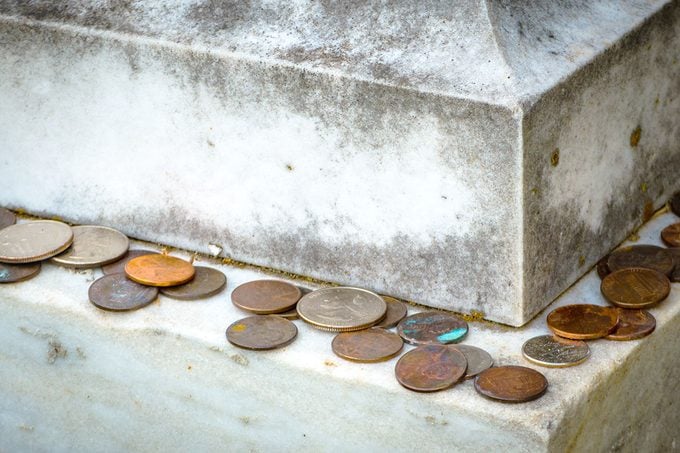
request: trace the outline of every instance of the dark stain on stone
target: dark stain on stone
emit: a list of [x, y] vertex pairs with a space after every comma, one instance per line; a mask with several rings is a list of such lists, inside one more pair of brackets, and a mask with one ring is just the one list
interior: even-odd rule
[[555, 148], [552, 152], [551, 154], [550, 161], [552, 167], [556, 167], [559, 164], [560, 152], [559, 148]]
[[50, 339], [48, 342], [47, 361], [49, 364], [53, 364], [59, 359], [65, 359], [67, 355], [67, 350], [58, 340], [54, 339]]
[[640, 141], [642, 131], [640, 126], [639, 126], [631, 133], [630, 138], [630, 143], [631, 147], [637, 147]]

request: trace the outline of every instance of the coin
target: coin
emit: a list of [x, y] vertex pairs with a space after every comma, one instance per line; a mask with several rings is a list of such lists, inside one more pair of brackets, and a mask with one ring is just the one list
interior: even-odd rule
[[680, 248], [669, 248], [668, 251], [671, 255], [673, 259], [674, 264], [674, 268], [669, 277], [670, 282], [680, 282]]
[[37, 263], [21, 264], [12, 264], [0, 263], [0, 283], [13, 283], [27, 280], [37, 275], [41, 269], [41, 265], [38, 261]]
[[403, 347], [403, 342], [400, 336], [383, 329], [375, 328], [351, 332], [341, 332], [332, 340], [332, 349], [335, 354], [350, 361], [363, 362], [378, 362], [387, 360], [399, 354]]
[[611, 253], [607, 262], [608, 267], [611, 272], [627, 268], [647, 268], [655, 270], [669, 276], [675, 266], [671, 255], [666, 249], [651, 245], [636, 245], [621, 248]]
[[664, 228], [661, 232], [661, 238], [665, 244], [671, 247], [680, 247], [680, 223], [675, 223]]
[[394, 327], [407, 315], [407, 306], [402, 302], [394, 298], [387, 296], [380, 296], [385, 300], [387, 307], [385, 318], [374, 326], [386, 329]]
[[159, 254], [153, 251], [145, 250], [133, 249], [135, 250], [129, 250], [122, 258], [117, 261], [102, 266], [102, 270], [105, 275], [125, 272], [125, 266], [130, 260], [135, 258], [139, 256], [154, 254]]
[[529, 361], [542, 366], [551, 367], [567, 367], [577, 365], [586, 360], [590, 355], [590, 348], [584, 341], [564, 339], [551, 335], [542, 335], [527, 340], [522, 347], [523, 356]]
[[606, 256], [599, 260], [596, 266], [597, 273], [600, 279], [602, 279], [607, 275], [610, 273], [609, 267], [608, 267], [607, 263], [609, 256], [610, 255], [606, 255]]
[[468, 332], [468, 325], [465, 321], [450, 313], [430, 311], [411, 315], [405, 318], [398, 324], [397, 329], [398, 333], [407, 343], [415, 345], [432, 344], [445, 344], [456, 343], [462, 340]]
[[198, 266], [194, 266], [195, 272], [194, 278], [189, 282], [182, 285], [161, 289], [161, 293], [166, 296], [176, 299], [183, 300], [193, 300], [210, 297], [218, 293], [223, 290], [226, 284], [226, 276], [219, 270], [208, 267]]
[[277, 313], [276, 316], [279, 316], [289, 320], [295, 320], [299, 319], [299, 315], [296, 309], [295, 308], [282, 313]]
[[295, 307], [302, 294], [301, 290], [295, 285], [283, 281], [275, 280], [256, 280], [242, 284], [233, 290], [231, 297], [233, 304], [240, 308], [253, 313], [260, 314], [272, 314], [285, 312]]
[[456, 349], [463, 353], [467, 362], [467, 368], [464, 379], [471, 379], [483, 371], [489, 368], [493, 365], [493, 359], [489, 353], [482, 349], [474, 346], [460, 344], [456, 345], [451, 345], [448, 347]]
[[398, 361], [395, 368], [395, 374], [399, 383], [408, 389], [420, 392], [430, 392], [442, 390], [450, 387], [460, 380], [464, 375], [467, 367], [465, 356], [459, 350], [438, 344], [420, 346], [404, 354]]
[[297, 336], [297, 327], [290, 321], [279, 316], [273, 315], [260, 316], [256, 315], [239, 320], [230, 325], [226, 331], [226, 335], [229, 342], [241, 348], [256, 350], [262, 350], [273, 349], [285, 346], [291, 343]]
[[65, 223], [47, 220], [42, 220], [12, 225], [0, 230], [0, 262], [15, 263], [24, 263], [40, 261], [60, 253], [71, 245], [73, 238], [72, 229]]
[[110, 263], [118, 260], [128, 251], [129, 241], [125, 235], [117, 230], [109, 227], [90, 225], [72, 227], [73, 233], [73, 242], [67, 250], [61, 254], [53, 257], [51, 261], [56, 264], [68, 267], [77, 268], [91, 268]]
[[158, 288], [152, 287], [139, 284], [129, 279], [122, 273], [105, 275], [94, 282], [93, 282], [88, 291], [89, 299], [92, 304], [102, 309], [112, 311], [126, 311], [139, 309], [153, 302], [158, 297]]
[[679, 216], [680, 216], [680, 192], [678, 192], [673, 195], [670, 200], [670, 207], [672, 212]]
[[304, 296], [297, 304], [297, 308], [300, 318], [317, 328], [330, 331], [354, 331], [370, 327], [384, 318], [387, 309], [386, 303], [381, 297], [374, 293], [363, 289], [347, 287], [337, 287], [333, 288], [325, 288], [314, 291]]
[[530, 368], [519, 366], [502, 366], [489, 368], [478, 375], [475, 381], [475, 389], [482, 395], [489, 398], [506, 402], [518, 403], [530, 401], [538, 398], [544, 394], [548, 387], [548, 382], [544, 375], [537, 371]]
[[8, 226], [12, 225], [16, 223], [16, 215], [12, 212], [4, 208], [0, 208], [0, 229], [2, 229]]
[[548, 327], [558, 336], [571, 339], [582, 340], [596, 339], [608, 335], [616, 326], [618, 322], [618, 316], [617, 312], [614, 308], [587, 304], [579, 304], [560, 307], [554, 310], [548, 315], [547, 320]]
[[614, 331], [604, 338], [609, 340], [624, 341], [642, 338], [650, 334], [655, 330], [656, 324], [656, 320], [652, 314], [645, 310], [631, 310], [618, 308], [619, 320], [619, 324]]
[[194, 277], [195, 271], [192, 264], [182, 259], [166, 255], [156, 254], [150, 254], [137, 257], [130, 260], [125, 266], [125, 273], [131, 279], [137, 282], [145, 285], [162, 287], [173, 286], [183, 284], [189, 281]]
[[601, 283], [601, 291], [604, 297], [611, 303], [617, 306], [625, 308], [637, 309], [646, 308], [656, 304], [665, 299], [669, 295], [671, 286], [668, 278], [663, 274], [652, 269], [640, 268], [631, 268], [615, 271], [608, 275]]

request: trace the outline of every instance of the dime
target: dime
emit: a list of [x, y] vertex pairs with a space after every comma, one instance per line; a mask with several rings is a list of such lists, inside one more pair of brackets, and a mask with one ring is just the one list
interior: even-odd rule
[[571, 339], [582, 340], [597, 339], [605, 336], [612, 332], [618, 323], [618, 316], [617, 312], [614, 308], [587, 304], [579, 304], [577, 305], [569, 305], [557, 308], [550, 313], [547, 318], [548, 327], [558, 336]]
[[379, 327], [384, 329], [388, 329], [396, 326], [407, 314], [407, 306], [402, 302], [394, 298], [387, 296], [381, 296], [385, 301], [387, 305], [387, 311], [385, 317], [382, 321], [375, 325], [375, 327]]
[[609, 266], [608, 268], [607, 262], [609, 258], [609, 255], [606, 255], [606, 256], [599, 260], [597, 264], [596, 265], [596, 269], [599, 277], [602, 279], [610, 273]]
[[452, 386], [464, 376], [467, 366], [466, 359], [462, 352], [448, 346], [437, 344], [420, 346], [404, 354], [397, 363], [395, 369], [396, 378], [401, 385], [411, 390], [422, 392], [431, 392], [445, 389]]
[[680, 248], [669, 248], [668, 251], [671, 255], [673, 259], [674, 264], [674, 268], [669, 277], [670, 282], [680, 282]]
[[158, 288], [152, 287], [139, 284], [129, 279], [122, 273], [118, 273], [104, 276], [93, 282], [89, 289], [88, 293], [90, 302], [99, 308], [111, 311], [126, 311], [139, 309], [153, 302], [158, 297]]
[[131, 260], [139, 256], [154, 254], [159, 254], [156, 252], [147, 250], [143, 250], [133, 249], [135, 250], [130, 250], [119, 260], [109, 264], [103, 265], [102, 268], [103, 273], [106, 275], [125, 272], [125, 265]]
[[70, 248], [61, 254], [53, 257], [51, 261], [56, 264], [68, 267], [77, 268], [91, 268], [110, 263], [118, 260], [128, 251], [129, 241], [125, 235], [117, 230], [109, 227], [90, 225], [72, 227], [73, 233], [73, 242]]
[[38, 261], [37, 263], [21, 264], [12, 264], [0, 263], [0, 283], [13, 283], [27, 280], [37, 275], [41, 269], [41, 265]]
[[293, 309], [302, 295], [301, 291], [297, 286], [283, 281], [275, 280], [257, 280], [242, 284], [233, 290], [231, 297], [233, 304], [240, 308], [253, 313], [260, 314], [272, 314], [285, 312]]
[[680, 216], [680, 192], [674, 194], [670, 200], [670, 207], [672, 212], [679, 216]]
[[304, 296], [297, 304], [297, 310], [300, 318], [317, 328], [330, 331], [354, 331], [370, 327], [384, 318], [387, 309], [386, 303], [381, 297], [374, 293], [363, 289], [347, 287], [336, 287], [316, 290]]
[[239, 320], [230, 325], [226, 331], [226, 335], [229, 342], [241, 348], [256, 350], [262, 350], [273, 349], [285, 346], [291, 343], [297, 336], [297, 327], [290, 321], [279, 316], [274, 315], [258, 316], [256, 315]]
[[363, 362], [378, 362], [387, 360], [397, 355], [403, 349], [403, 340], [397, 335], [381, 328], [372, 328], [369, 329], [351, 332], [343, 332], [338, 334], [332, 341], [332, 349], [335, 354], [350, 361]]
[[42, 220], [12, 225], [0, 230], [0, 262], [13, 263], [24, 263], [40, 261], [60, 253], [71, 245], [73, 238], [72, 229], [65, 223], [47, 220]]
[[544, 375], [537, 371], [530, 368], [519, 366], [502, 366], [489, 368], [478, 375], [475, 381], [475, 390], [484, 396], [489, 398], [506, 402], [518, 403], [530, 401], [538, 398], [544, 394], [548, 387], [548, 382]]
[[675, 223], [664, 228], [661, 232], [661, 238], [665, 244], [671, 247], [680, 247], [680, 223]]
[[450, 345], [449, 347], [456, 349], [463, 353], [467, 361], [467, 368], [464, 379], [471, 379], [483, 371], [489, 368], [493, 365], [493, 359], [489, 353], [482, 349], [474, 346], [460, 344], [456, 345]]
[[663, 274], [654, 270], [643, 268], [631, 268], [615, 271], [608, 275], [601, 283], [601, 291], [604, 297], [611, 303], [617, 306], [625, 308], [637, 309], [646, 308], [656, 304], [665, 299], [669, 295], [671, 286], [668, 278]]
[[432, 344], [445, 344], [456, 343], [462, 340], [468, 332], [468, 325], [465, 321], [450, 313], [430, 311], [411, 315], [405, 318], [398, 324], [397, 329], [398, 333], [407, 343], [415, 345]]
[[192, 264], [182, 259], [166, 255], [153, 254], [136, 257], [129, 261], [125, 266], [125, 273], [131, 279], [137, 282], [145, 285], [163, 287], [179, 285], [188, 282], [194, 277], [195, 271]]
[[161, 293], [166, 296], [176, 299], [183, 300], [193, 300], [210, 297], [218, 293], [223, 290], [226, 284], [226, 276], [221, 271], [209, 267], [195, 266], [195, 274], [193, 279], [189, 282], [182, 285], [161, 289]]
[[608, 267], [611, 272], [627, 268], [647, 268], [655, 270], [669, 276], [675, 266], [671, 255], [666, 249], [651, 245], [636, 245], [621, 248], [611, 253], [607, 262]]
[[656, 321], [652, 314], [645, 310], [630, 310], [618, 308], [619, 318], [619, 324], [615, 330], [605, 338], [609, 340], [624, 341], [642, 338], [652, 333], [655, 329], [656, 325]]
[[586, 360], [590, 355], [590, 348], [584, 341], [576, 340], [570, 340], [550, 335], [542, 335], [527, 340], [522, 347], [523, 356], [529, 361], [542, 366], [551, 367], [567, 367], [577, 365]]
[[4, 208], [0, 208], [0, 229], [2, 229], [8, 226], [12, 225], [16, 223], [16, 215], [12, 212]]

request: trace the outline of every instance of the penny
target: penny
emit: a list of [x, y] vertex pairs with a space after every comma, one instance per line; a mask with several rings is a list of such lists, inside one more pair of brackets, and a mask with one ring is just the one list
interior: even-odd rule
[[668, 251], [671, 255], [673, 259], [674, 264], [674, 268], [669, 277], [670, 282], [680, 282], [680, 248], [669, 248]]
[[135, 258], [141, 256], [152, 254], [159, 254], [156, 252], [148, 250], [143, 250], [135, 249], [133, 250], [129, 250], [122, 258], [117, 261], [102, 266], [102, 270], [105, 275], [125, 272], [125, 266], [130, 260]]
[[675, 223], [664, 228], [661, 232], [661, 238], [665, 244], [671, 247], [680, 247], [680, 223]]
[[441, 344], [433, 344], [420, 346], [404, 354], [398, 361], [395, 367], [395, 374], [399, 383], [408, 389], [420, 392], [432, 392], [446, 389], [452, 386], [464, 376], [467, 366], [465, 356], [458, 350]]
[[257, 280], [242, 284], [233, 290], [231, 297], [233, 304], [240, 308], [253, 313], [260, 314], [272, 314], [285, 312], [294, 308], [302, 295], [301, 291], [297, 286], [283, 281], [275, 280]]
[[489, 353], [482, 349], [474, 346], [460, 344], [458, 345], [451, 345], [450, 347], [458, 350], [463, 353], [467, 361], [467, 368], [464, 378], [465, 380], [473, 378], [480, 373], [493, 365], [493, 359]]
[[387, 360], [399, 354], [403, 347], [403, 340], [397, 335], [381, 328], [375, 328], [351, 332], [341, 332], [332, 340], [332, 349], [335, 354], [350, 361], [363, 362], [378, 362]]
[[102, 309], [112, 311], [127, 311], [139, 309], [153, 302], [158, 297], [158, 288], [152, 287], [139, 284], [129, 279], [122, 273], [118, 273], [104, 276], [93, 282], [88, 291], [89, 299], [92, 304]]
[[619, 318], [619, 324], [615, 330], [605, 338], [609, 340], [624, 341], [642, 338], [650, 334], [655, 330], [656, 324], [656, 320], [652, 314], [645, 310], [631, 310], [618, 308]]
[[672, 212], [679, 216], [680, 216], [680, 192], [678, 192], [673, 195], [670, 200], [670, 207]]
[[385, 329], [394, 328], [407, 314], [407, 306], [402, 302], [394, 298], [387, 296], [380, 296], [385, 300], [387, 307], [385, 318], [374, 326]]
[[548, 315], [547, 320], [548, 327], [558, 336], [570, 339], [581, 340], [597, 339], [605, 336], [612, 332], [618, 323], [618, 315], [616, 309], [608, 307], [586, 304], [579, 304], [560, 307], [554, 310]]
[[226, 285], [226, 276], [219, 270], [208, 267], [198, 266], [194, 266], [195, 272], [194, 278], [189, 282], [185, 284], [161, 289], [161, 293], [166, 296], [176, 299], [183, 300], [193, 300], [205, 298], [212, 296], [223, 290]]
[[296, 326], [290, 321], [279, 316], [274, 315], [260, 316], [256, 315], [239, 320], [230, 325], [226, 331], [226, 335], [229, 342], [241, 348], [256, 350], [265, 350], [279, 348], [288, 345], [296, 338], [298, 330]]
[[109, 227], [90, 225], [72, 227], [73, 233], [73, 241], [70, 247], [66, 251], [59, 255], [53, 257], [51, 261], [56, 264], [68, 267], [77, 268], [93, 268], [119, 260], [128, 251], [129, 243], [127, 236], [117, 230]]
[[669, 276], [675, 266], [671, 255], [666, 249], [651, 245], [636, 245], [634, 246], [628, 246], [617, 250], [611, 253], [607, 262], [608, 267], [611, 272], [627, 268], [647, 268], [655, 270]]
[[24, 263], [40, 261], [61, 253], [71, 245], [73, 238], [73, 233], [71, 227], [64, 223], [50, 220], [40, 220], [12, 225], [0, 230], [0, 262], [13, 263]]
[[282, 313], [277, 313], [276, 316], [279, 316], [289, 320], [295, 320], [299, 319], [299, 315], [296, 309], [295, 308]]
[[450, 313], [430, 311], [411, 315], [405, 318], [398, 324], [397, 329], [400, 336], [408, 343], [413, 345], [434, 344], [445, 344], [456, 343], [462, 340], [468, 332], [468, 325], [465, 321]]
[[16, 223], [16, 215], [12, 212], [4, 208], [0, 208], [0, 230]]
[[137, 282], [145, 285], [163, 287], [179, 285], [186, 283], [192, 279], [195, 273], [194, 266], [190, 263], [182, 259], [166, 255], [156, 254], [150, 254], [137, 257], [130, 260], [125, 266], [125, 273], [131, 279]]
[[572, 340], [561, 338], [551, 335], [542, 335], [527, 340], [522, 347], [523, 356], [529, 361], [542, 366], [549, 367], [567, 367], [577, 365], [586, 360], [590, 355], [590, 348], [584, 341], [578, 340]]
[[610, 255], [606, 255], [606, 256], [599, 260], [596, 266], [597, 273], [600, 279], [602, 279], [610, 273], [609, 267], [608, 267], [607, 263], [609, 256]]
[[478, 375], [475, 381], [475, 388], [477, 392], [486, 397], [505, 402], [518, 403], [530, 401], [541, 397], [546, 391], [548, 387], [548, 382], [544, 375], [537, 371], [530, 368], [519, 366], [502, 366], [489, 368]]
[[671, 287], [669, 279], [663, 274], [652, 269], [640, 268], [631, 268], [615, 271], [608, 275], [601, 283], [601, 291], [603, 295], [610, 303], [623, 308], [639, 309], [649, 307], [662, 301], [669, 295]]
[[354, 331], [370, 327], [382, 320], [386, 313], [387, 308], [386, 303], [381, 297], [374, 293], [363, 289], [348, 287], [336, 287], [315, 290], [301, 298], [297, 305], [297, 310], [300, 318], [317, 328], [329, 331]]
[[27, 280], [35, 276], [40, 272], [41, 265], [38, 261], [37, 263], [21, 264], [12, 264], [0, 263], [0, 283], [13, 283]]

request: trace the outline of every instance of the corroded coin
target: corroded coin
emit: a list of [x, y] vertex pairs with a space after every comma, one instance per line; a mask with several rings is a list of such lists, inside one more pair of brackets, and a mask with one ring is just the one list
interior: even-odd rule
[[464, 376], [467, 366], [466, 359], [462, 352], [444, 345], [434, 344], [420, 346], [404, 354], [397, 363], [395, 369], [396, 378], [401, 385], [411, 390], [422, 392], [432, 392], [446, 389], [452, 386]]
[[125, 272], [125, 265], [131, 260], [137, 257], [146, 255], [155, 254], [160, 254], [153, 251], [147, 250], [143, 250], [135, 249], [133, 250], [129, 250], [122, 258], [117, 261], [102, 266], [102, 272], [106, 275]]
[[608, 267], [611, 272], [627, 268], [647, 268], [655, 270], [669, 276], [673, 269], [674, 265], [672, 257], [668, 251], [664, 248], [651, 245], [636, 245], [621, 248], [611, 253], [607, 262]]
[[77, 268], [93, 268], [119, 260], [128, 251], [129, 243], [127, 236], [117, 230], [108, 227], [92, 225], [86, 225], [72, 227], [73, 235], [73, 241], [70, 247], [63, 253], [53, 257], [51, 261], [56, 264], [68, 267]]
[[664, 243], [670, 247], [680, 247], [680, 223], [675, 223], [664, 228], [661, 232], [661, 237]]
[[285, 346], [289, 344], [296, 338], [298, 330], [296, 326], [290, 321], [279, 316], [273, 315], [260, 316], [256, 315], [239, 320], [230, 325], [226, 331], [226, 335], [229, 342], [241, 348], [256, 350], [264, 350], [273, 349]]
[[673, 195], [670, 200], [670, 207], [672, 212], [679, 216], [680, 216], [680, 192], [678, 192]]
[[596, 266], [597, 273], [600, 279], [602, 279], [607, 276], [610, 272], [607, 262], [609, 258], [609, 255], [606, 255], [606, 256], [599, 260]]
[[385, 302], [381, 297], [374, 293], [363, 289], [347, 287], [336, 287], [334, 288], [325, 288], [314, 291], [304, 296], [297, 304], [297, 310], [300, 318], [317, 328], [330, 331], [354, 331], [370, 327], [382, 320], [386, 313], [387, 308]]
[[0, 230], [0, 262], [13, 263], [24, 263], [40, 261], [61, 253], [71, 245], [73, 238], [73, 233], [71, 227], [64, 223], [50, 220], [40, 220], [12, 225]]
[[398, 324], [397, 329], [398, 333], [407, 343], [415, 345], [432, 344], [445, 344], [456, 343], [462, 340], [468, 332], [468, 325], [465, 321], [450, 313], [430, 311], [411, 315], [405, 318]]
[[489, 353], [482, 349], [474, 346], [460, 344], [456, 345], [450, 345], [449, 347], [456, 349], [463, 353], [467, 361], [467, 368], [464, 379], [471, 379], [483, 371], [489, 368], [493, 365], [493, 359]]
[[247, 311], [258, 314], [272, 314], [285, 312], [295, 307], [302, 294], [301, 290], [295, 285], [283, 281], [275, 280], [255, 280], [241, 285], [234, 289], [231, 295], [231, 299], [234, 305]]
[[131, 279], [142, 284], [152, 286], [165, 287], [178, 285], [186, 283], [192, 279], [195, 273], [194, 266], [190, 263], [182, 259], [166, 255], [154, 254], [149, 255], [145, 255], [134, 258], [125, 265], [125, 273]]
[[333, 339], [332, 344], [333, 352], [339, 356], [348, 360], [359, 362], [377, 362], [387, 360], [397, 355], [403, 349], [403, 340], [397, 335], [381, 328], [374, 328], [351, 332], [341, 332]]
[[407, 314], [407, 306], [402, 302], [394, 298], [387, 296], [381, 296], [385, 301], [387, 305], [387, 311], [384, 319], [374, 326], [379, 328], [388, 329], [396, 326]]
[[529, 361], [542, 366], [551, 367], [567, 367], [577, 365], [586, 360], [590, 355], [590, 348], [584, 341], [561, 338], [551, 335], [542, 335], [527, 340], [522, 347], [523, 356]]
[[185, 284], [161, 289], [161, 293], [166, 296], [176, 299], [183, 300], [193, 300], [210, 297], [218, 293], [223, 290], [226, 284], [226, 276], [219, 270], [208, 267], [198, 266], [194, 266], [195, 272], [194, 278], [189, 282]]
[[19, 264], [14, 264], [0, 263], [0, 283], [13, 283], [27, 280], [36, 276], [40, 271], [41, 265], [38, 261], [37, 263]]
[[615, 308], [586, 304], [578, 304], [560, 307], [554, 310], [548, 315], [547, 320], [548, 327], [558, 336], [570, 339], [583, 340], [595, 339], [603, 337], [611, 333], [618, 323], [618, 315]]
[[670, 282], [680, 282], [680, 247], [678, 248], [671, 248], [667, 249], [671, 255], [673, 259], [674, 264], [674, 268], [669, 277]]
[[16, 215], [12, 212], [4, 208], [0, 208], [0, 229], [7, 227], [16, 223]]
[[608, 275], [601, 283], [601, 291], [604, 297], [611, 303], [617, 306], [625, 308], [636, 309], [646, 308], [656, 304], [663, 300], [669, 295], [671, 286], [668, 278], [663, 274], [652, 269], [638, 268], [631, 268], [615, 271]]
[[650, 334], [655, 330], [656, 324], [656, 320], [652, 314], [645, 310], [631, 310], [618, 308], [619, 318], [619, 324], [614, 331], [604, 338], [609, 340], [624, 341], [642, 338]]
[[544, 375], [537, 371], [530, 368], [519, 366], [502, 366], [489, 368], [478, 375], [475, 381], [475, 388], [477, 392], [489, 398], [506, 402], [518, 403], [530, 401], [538, 398], [544, 394], [548, 387], [548, 382]]
[[90, 302], [99, 308], [111, 311], [126, 311], [139, 309], [153, 302], [158, 297], [158, 289], [154, 287], [145, 286], [130, 280], [122, 273], [103, 276], [91, 284], [88, 293]]

